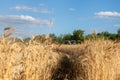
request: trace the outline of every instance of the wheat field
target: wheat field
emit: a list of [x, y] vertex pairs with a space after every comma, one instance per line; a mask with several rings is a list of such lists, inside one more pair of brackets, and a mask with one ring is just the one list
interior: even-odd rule
[[52, 44], [48, 45], [41, 45], [40, 43], [36, 43], [34, 40], [30, 40], [28, 44], [26, 44], [23, 42], [16, 42], [13, 40], [8, 40], [4, 38], [3, 37], [0, 41], [0, 80], [120, 80], [120, 42], [115, 42], [107, 40], [102, 40], [86, 41], [82, 44], [78, 45], [56, 45]]
[[118, 41], [117, 43], [112, 41], [106, 40], [98, 40], [94, 41], [87, 41], [84, 43], [80, 45], [72, 45], [74, 46], [63, 45], [60, 47], [59, 47], [58, 51], [67, 53], [72, 61], [73, 58], [74, 62], [73, 63], [75, 68], [74, 71], [78, 71], [80, 73], [74, 73], [77, 75], [75, 79], [76, 80], [120, 80], [120, 44]]

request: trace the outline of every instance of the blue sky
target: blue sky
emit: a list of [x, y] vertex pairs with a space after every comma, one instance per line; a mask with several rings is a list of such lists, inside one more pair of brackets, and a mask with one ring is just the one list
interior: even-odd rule
[[[1, 0], [0, 3], [0, 32], [3, 33], [4, 33], [3, 28], [11, 26], [16, 28], [14, 35], [23, 35], [28, 36], [34, 34], [32, 35], [43, 34], [54, 33], [57, 35], [69, 33], [71, 33], [76, 29], [81, 29], [85, 31], [85, 34], [88, 34], [93, 32], [93, 30], [96, 30], [98, 32], [104, 31], [108, 31], [112, 33], [116, 33], [117, 29], [120, 28], [120, 0], [77, 0]], [[50, 25], [50, 20], [54, 21], [53, 22], [52, 28]]]

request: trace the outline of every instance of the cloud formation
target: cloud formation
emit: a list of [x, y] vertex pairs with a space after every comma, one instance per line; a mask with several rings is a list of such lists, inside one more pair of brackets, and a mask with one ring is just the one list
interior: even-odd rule
[[[17, 6], [10, 8], [10, 9], [18, 11], [27, 11], [34, 12], [47, 13], [51, 13], [51, 10], [49, 10], [45, 8], [38, 8], [34, 7], [22, 6]], [[42, 7], [44, 4], [41, 4]]]
[[76, 11], [76, 9], [74, 8], [69, 8], [69, 11]]
[[40, 3], [39, 6], [45, 6], [45, 4], [44, 3]]
[[50, 25], [50, 21], [48, 20], [38, 19], [31, 16], [25, 15], [0, 15], [0, 25], [13, 25], [24, 26], [35, 27], [46, 26]]
[[114, 24], [116, 25], [112, 25], [115, 27], [120, 27], [120, 24]]
[[109, 18], [111, 17], [114, 18], [112, 17], [116, 18], [120, 17], [120, 13], [118, 12], [112, 11], [114, 12], [110, 11], [102, 11], [100, 12], [96, 12], [95, 15], [96, 17], [101, 18]]

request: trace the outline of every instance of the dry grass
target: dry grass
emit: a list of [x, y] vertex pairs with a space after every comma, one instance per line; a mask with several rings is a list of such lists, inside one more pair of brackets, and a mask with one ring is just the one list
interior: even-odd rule
[[70, 60], [73, 60], [73, 63], [74, 65], [72, 69], [75, 69], [73, 70], [76, 75], [75, 80], [120, 80], [120, 43], [115, 43], [111, 41], [98, 40], [96, 41], [87, 41], [83, 44], [79, 45], [74, 45], [70, 46], [66, 45], [63, 45], [58, 49], [59, 51], [64, 53], [64, 52], [68, 54], [70, 58]]
[[11, 41], [9, 41], [2, 39], [0, 42], [0, 80], [48, 80], [52, 79], [52, 76], [50, 75], [53, 75], [55, 69], [56, 69], [61, 58], [61, 54], [56, 54], [58, 53], [53, 52], [51, 48], [48, 47], [50, 46], [45, 46], [37, 45], [33, 43], [28, 43], [30, 44], [26, 45], [21, 42], [15, 42], [15, 43]]
[[15, 42], [11, 40], [5, 40], [3, 37], [0, 41], [0, 80], [120, 80], [120, 43], [115, 43], [111, 41], [100, 40], [94, 41], [87, 41], [84, 43], [80, 45], [63, 45], [59, 46], [55, 45], [42, 45], [33, 41], [34, 40], [30, 40], [29, 44], [25, 44], [21, 42]]

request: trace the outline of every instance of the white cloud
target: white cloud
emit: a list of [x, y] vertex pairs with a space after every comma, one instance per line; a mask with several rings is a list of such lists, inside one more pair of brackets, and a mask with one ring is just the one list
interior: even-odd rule
[[112, 25], [115, 27], [120, 27], [120, 24], [114, 24], [116, 25]]
[[39, 6], [45, 6], [45, 4], [44, 3], [40, 3]]
[[120, 13], [118, 12], [112, 11], [114, 12], [110, 11], [103, 11], [95, 13], [96, 17], [100, 18], [104, 18], [117, 17], [115, 18], [120, 17]]
[[50, 23], [50, 21], [48, 20], [38, 19], [31, 16], [25, 15], [0, 15], [0, 25], [11, 25], [15, 26], [13, 25], [23, 26], [36, 27], [44, 26], [48, 26]]
[[[34, 7], [22, 6], [17, 6], [10, 8], [10, 9], [18, 11], [29, 11], [34, 12], [47, 13], [52, 13], [50, 12], [52, 11], [45, 8], [38, 8]], [[41, 5], [43, 5], [42, 3]]]
[[69, 11], [76, 11], [76, 9], [74, 8], [69, 8]]

